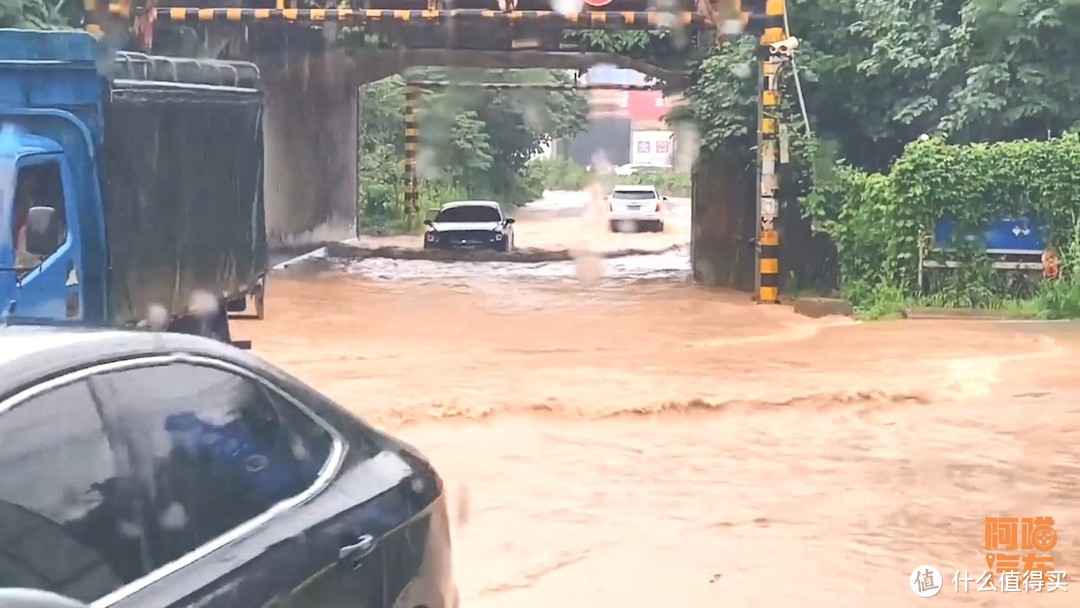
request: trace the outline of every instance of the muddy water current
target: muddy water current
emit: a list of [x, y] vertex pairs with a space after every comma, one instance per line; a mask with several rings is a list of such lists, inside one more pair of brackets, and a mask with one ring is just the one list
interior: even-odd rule
[[[466, 608], [734, 606], [912, 607], [928, 602], [961, 606], [1076, 606], [1080, 588], [1048, 593], [953, 591], [952, 575], [985, 571], [984, 516], [1052, 516], [1059, 538], [1053, 553], [1058, 568], [1080, 577], [1080, 366], [1076, 363], [1080, 332], [1073, 324], [921, 321], [860, 324], [846, 319], [807, 320], [782, 306], [752, 306], [746, 294], [705, 290], [687, 282], [684, 249], [633, 259], [527, 265], [385, 260], [331, 262], [316, 276], [277, 276], [271, 284], [266, 321], [238, 323], [234, 333], [254, 340], [256, 352], [315, 385], [373, 423], [412, 442], [435, 462], [445, 477], [457, 523], [454, 535], [456, 576]], [[934, 564], [944, 574], [944, 590], [931, 600], [917, 597], [907, 583], [913, 567]]]

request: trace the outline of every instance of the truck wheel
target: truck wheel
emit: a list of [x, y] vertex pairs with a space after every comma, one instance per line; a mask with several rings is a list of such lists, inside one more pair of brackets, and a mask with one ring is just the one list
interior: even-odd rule
[[211, 316], [204, 316], [190, 313], [175, 319], [167, 326], [166, 331], [184, 334], [206, 337], [227, 343], [231, 342], [231, 336], [228, 313], [224, 301], [221, 301], [217, 311]]

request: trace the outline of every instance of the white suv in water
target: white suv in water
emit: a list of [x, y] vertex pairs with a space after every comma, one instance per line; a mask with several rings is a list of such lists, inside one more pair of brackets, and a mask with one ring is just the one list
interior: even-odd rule
[[643, 227], [656, 232], [662, 232], [664, 228], [665, 206], [667, 198], [660, 196], [654, 186], [621, 185], [615, 187], [608, 198], [608, 213], [610, 229], [614, 232], [638, 231]]

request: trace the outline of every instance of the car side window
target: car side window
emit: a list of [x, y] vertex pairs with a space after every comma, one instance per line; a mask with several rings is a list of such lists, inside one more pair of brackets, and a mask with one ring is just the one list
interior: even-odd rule
[[46, 590], [89, 603], [146, 573], [142, 544], [141, 521], [130, 475], [121, 475], [127, 465], [115, 455], [85, 381], [78, 381], [32, 397], [0, 413], [0, 587], [26, 587]]
[[221, 368], [184, 363], [173, 363], [112, 372], [94, 377], [90, 382], [106, 404], [106, 414], [134, 455], [140, 475], [148, 489], [153, 532], [149, 544], [155, 567], [163, 566], [313, 486], [334, 445], [330, 433], [292, 403], [257, 381]]

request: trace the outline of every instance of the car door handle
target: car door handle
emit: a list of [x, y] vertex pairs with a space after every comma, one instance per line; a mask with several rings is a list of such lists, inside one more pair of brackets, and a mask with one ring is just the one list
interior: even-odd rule
[[375, 550], [377, 543], [376, 539], [370, 535], [362, 535], [357, 538], [355, 543], [342, 546], [339, 550], [339, 560], [351, 559], [357, 560], [365, 557], [369, 555]]

